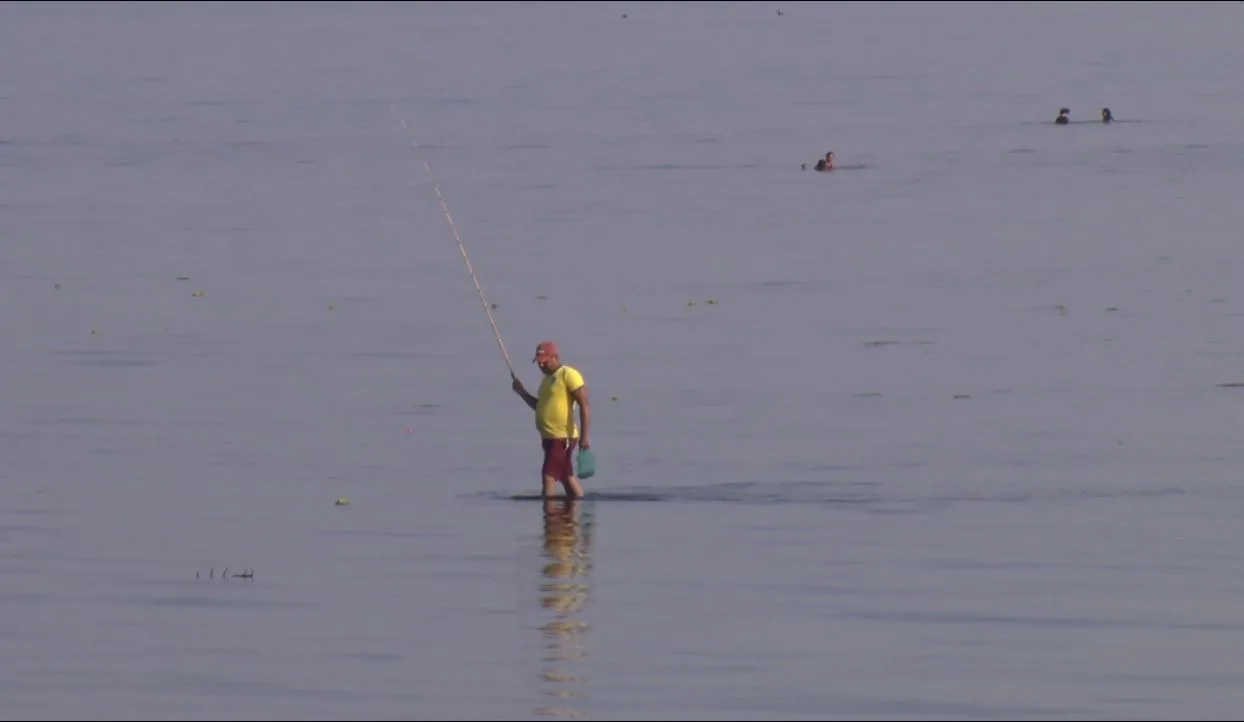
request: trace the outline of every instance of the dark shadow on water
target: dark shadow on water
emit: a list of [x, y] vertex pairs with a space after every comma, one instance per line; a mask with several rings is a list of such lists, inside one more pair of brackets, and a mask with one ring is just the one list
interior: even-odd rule
[[611, 165], [599, 166], [595, 170], [606, 172], [633, 171], [725, 171], [750, 170], [762, 168], [760, 163], [710, 164], [695, 164], [660, 163], [628, 166], [615, 166]]
[[832, 170], [826, 171], [816, 171], [810, 166], [806, 169], [820, 174], [831, 175], [839, 171], [858, 170], [867, 169], [873, 167], [865, 164], [846, 164], [842, 165], [836, 165]]
[[[1090, 125], [1107, 126], [1117, 124], [1131, 124], [1153, 122], [1139, 119], [1119, 119], [1115, 118], [1111, 123], [1103, 123], [1100, 119], [1084, 120], [1073, 120], [1063, 125]], [[1052, 121], [1022, 121], [1019, 125], [1030, 126], [1056, 126], [1061, 125]]]
[[[604, 491], [586, 490], [583, 502], [694, 502], [733, 503], [750, 505], [789, 504], [806, 504], [821, 505], [878, 503], [884, 500], [880, 495], [865, 490], [876, 486], [870, 483], [779, 482], [729, 482], [725, 483], [691, 486], [660, 486], [650, 485], [619, 487]], [[481, 495], [491, 499], [514, 501], [542, 501], [539, 493], [520, 493], [486, 492]]]
[[591, 568], [591, 543], [592, 519], [582, 500], [551, 499], [543, 501], [543, 531], [539, 591], [539, 602], [545, 616], [539, 628], [543, 640], [539, 675], [542, 695], [549, 698], [550, 702], [537, 706], [536, 715], [582, 717], [586, 712], [578, 707], [587, 697], [587, 681], [582, 672], [583, 663], [588, 657], [590, 624], [580, 616], [589, 596], [588, 578]]
[[[1167, 485], [1122, 488], [1091, 483], [1051, 488], [1029, 488], [1001, 482], [968, 490], [953, 482], [944, 487], [928, 486], [927, 493], [913, 494], [889, 490], [880, 482], [858, 481], [798, 481], [794, 482], [731, 482], [690, 486], [658, 486], [654, 485], [620, 486], [601, 491], [589, 490], [582, 501], [589, 503], [631, 503], [640, 502], [737, 504], [747, 506], [798, 505], [806, 507], [853, 509], [872, 514], [906, 514], [921, 513], [964, 504], [1074, 504], [1129, 499], [1158, 499], [1185, 494], [1186, 490], [1178, 486]], [[539, 493], [512, 493], [493, 491], [473, 495], [499, 501], [542, 501]]]

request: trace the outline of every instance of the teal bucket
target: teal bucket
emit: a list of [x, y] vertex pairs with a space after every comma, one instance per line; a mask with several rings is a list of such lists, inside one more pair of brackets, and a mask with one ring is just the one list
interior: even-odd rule
[[577, 476], [581, 479], [588, 479], [595, 475], [596, 471], [596, 462], [593, 452], [589, 449], [580, 449], [577, 458], [578, 471]]

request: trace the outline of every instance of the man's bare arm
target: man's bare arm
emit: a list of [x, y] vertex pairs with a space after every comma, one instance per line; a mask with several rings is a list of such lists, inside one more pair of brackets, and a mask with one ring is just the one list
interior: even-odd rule
[[580, 446], [587, 449], [590, 445], [590, 434], [591, 410], [589, 396], [587, 386], [584, 385], [571, 392], [572, 396], [579, 405], [580, 427], [581, 431], [580, 438]]

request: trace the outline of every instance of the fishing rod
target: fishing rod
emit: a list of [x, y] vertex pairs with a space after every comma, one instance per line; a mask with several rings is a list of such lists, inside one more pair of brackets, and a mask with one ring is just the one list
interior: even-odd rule
[[[420, 158], [431, 180], [434, 191], [453, 235], [464, 259], [468, 272], [474, 284], [503, 357], [512, 379], [516, 378], [509, 356], [496, 322], [491, 311], [491, 306], [487, 301], [481, 285], [478, 280], [464, 244], [426, 158], [423, 153], [405, 119], [399, 116], [399, 120], [410, 138], [412, 146]], [[392, 107], [397, 111], [396, 105]]]

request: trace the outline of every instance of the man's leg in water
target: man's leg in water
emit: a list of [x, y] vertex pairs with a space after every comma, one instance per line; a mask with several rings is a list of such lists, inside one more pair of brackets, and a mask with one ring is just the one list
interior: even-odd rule
[[[574, 475], [560, 481], [561, 485], [567, 498], [579, 499], [583, 498], [583, 493], [581, 485], [578, 479]], [[545, 474], [542, 479], [543, 483], [542, 496], [546, 499], [555, 498], [555, 492], [558, 481], [553, 477]]]
[[562, 483], [566, 496], [569, 498], [581, 499], [584, 495], [581, 485], [577, 477], [571, 474]]
[[572, 455], [576, 440], [565, 441], [561, 440], [545, 439], [542, 443], [544, 451], [544, 461], [542, 467], [542, 495], [545, 499], [554, 497], [556, 484], [560, 481], [568, 498], [583, 498], [583, 493], [579, 480], [575, 477]]
[[562, 457], [563, 464], [562, 485], [567, 498], [579, 499], [583, 497], [583, 491], [579, 480], [575, 474], [573, 459], [573, 454], [578, 442], [577, 438], [566, 441], [564, 453]]
[[[560, 481], [562, 487], [567, 498], [579, 499], [583, 498], [583, 492], [579, 480], [572, 475], [567, 478]], [[542, 496], [546, 499], [555, 498], [555, 492], [558, 481], [553, 476], [545, 475], [542, 478], [543, 483]]]

